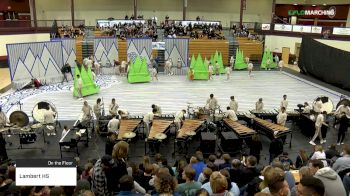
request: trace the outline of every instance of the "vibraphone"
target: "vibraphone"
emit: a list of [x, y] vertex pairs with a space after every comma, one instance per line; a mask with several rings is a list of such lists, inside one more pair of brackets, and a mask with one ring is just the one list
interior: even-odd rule
[[181, 153], [183, 152], [183, 149], [185, 149], [185, 153], [187, 154], [188, 147], [188, 143], [191, 138], [197, 134], [197, 133], [201, 128], [204, 122], [205, 121], [186, 119], [188, 120], [185, 120], [182, 127], [178, 131], [175, 142], [174, 143], [174, 155], [176, 152], [176, 144], [178, 147], [178, 152]]
[[173, 121], [159, 120], [153, 120], [152, 125], [150, 129], [149, 134], [146, 140], [145, 144], [145, 155], [147, 152], [147, 146], [146, 144], [149, 143], [151, 151], [152, 150], [156, 149], [156, 152], [159, 152], [159, 148], [160, 142], [162, 142], [167, 137], [166, 134], [168, 131], [172, 122]]
[[257, 117], [263, 119], [269, 119], [273, 121], [274, 122], [276, 122], [276, 118], [278, 114], [279, 113], [275, 110], [267, 110], [259, 111], [259, 112], [255, 110], [251, 110], [249, 111]]
[[232, 131], [236, 133], [236, 135], [240, 138], [246, 138], [250, 137], [256, 133], [256, 131], [245, 126], [236, 121], [230, 120], [232, 119], [225, 119], [223, 120], [225, 127]]
[[123, 118], [120, 122], [119, 134], [118, 135], [118, 140], [128, 139], [132, 139], [130, 138], [132, 137], [126, 136], [126, 133], [134, 133], [134, 132], [137, 128], [141, 121], [139, 120], [131, 120], [133, 119], [127, 120], [123, 120]]
[[[88, 146], [88, 130], [86, 129], [73, 128], [69, 130], [68, 131], [59, 141], [60, 153], [62, 159], [62, 147], [66, 147], [65, 146], [69, 147], [69, 149], [76, 148], [76, 155], [79, 156], [78, 143], [81, 142], [85, 142], [85, 146]], [[84, 137], [86, 137], [86, 139], [81, 139]]]
[[255, 128], [256, 126], [255, 130], [265, 135], [272, 140], [286, 135], [289, 134], [291, 135], [290, 142], [290, 146], [291, 148], [292, 132], [289, 128], [273, 123], [270, 122], [260, 118], [255, 117], [257, 118], [252, 119], [254, 120]]
[[154, 119], [167, 120], [173, 120], [175, 116], [173, 115], [175, 114], [163, 114], [159, 116], [156, 116], [155, 114]]

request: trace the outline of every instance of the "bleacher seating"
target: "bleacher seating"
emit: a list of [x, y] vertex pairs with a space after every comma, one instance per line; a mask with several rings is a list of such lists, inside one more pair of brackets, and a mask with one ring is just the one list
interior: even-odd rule
[[227, 65], [229, 61], [229, 41], [227, 40], [209, 40], [200, 39], [198, 40], [190, 40], [189, 45], [189, 54], [190, 58], [193, 54], [196, 56], [200, 53], [203, 59], [206, 57], [209, 61], [211, 55], [214, 55], [216, 51], [221, 52], [223, 56], [223, 65]]
[[246, 37], [240, 37], [235, 39], [237, 39], [239, 46], [239, 47], [243, 52], [244, 56], [248, 56], [250, 59], [251, 60], [260, 60], [262, 59], [263, 49], [263, 44], [259, 41], [254, 40], [250, 40]]

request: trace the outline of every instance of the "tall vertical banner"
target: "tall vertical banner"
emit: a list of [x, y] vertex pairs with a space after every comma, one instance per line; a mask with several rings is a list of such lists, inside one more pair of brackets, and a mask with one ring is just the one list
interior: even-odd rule
[[65, 39], [51, 39], [51, 41], [61, 41], [62, 43], [62, 48], [63, 60], [63, 64], [69, 63], [68, 64], [71, 66], [75, 66], [76, 54], [76, 43], [75, 39], [67, 38], [63, 38]]
[[178, 38], [172, 38], [168, 39], [165, 39], [165, 60], [168, 60], [170, 57], [175, 65], [177, 63], [180, 58], [181, 61], [183, 66], [187, 67], [188, 65], [188, 46], [189, 41], [188, 39]]
[[99, 62], [104, 66], [107, 64], [113, 65], [114, 64], [114, 60], [118, 59], [118, 46], [117, 39], [115, 38], [103, 38], [99, 37], [94, 39], [94, 60]]
[[60, 70], [64, 63], [63, 60], [62, 45], [61, 41], [54, 41], [50, 42], [37, 42], [29, 43], [7, 44], [8, 59], [10, 70], [11, 80], [16, 83], [28, 83], [33, 78], [37, 78], [42, 80], [47, 83], [56, 82], [60, 81], [62, 77], [61, 71]]
[[142, 58], [146, 58], [147, 62], [147, 64], [150, 64], [151, 55], [152, 51], [152, 39], [145, 38], [137, 38], [133, 39], [127, 39], [127, 57], [128, 61], [134, 62], [137, 56], [141, 56]]

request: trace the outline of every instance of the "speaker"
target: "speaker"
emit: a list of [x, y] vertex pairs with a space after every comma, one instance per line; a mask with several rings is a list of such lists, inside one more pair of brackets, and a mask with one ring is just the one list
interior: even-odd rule
[[200, 149], [203, 154], [211, 154], [215, 153], [216, 145], [216, 137], [214, 133], [210, 132], [202, 132], [201, 134]]
[[233, 132], [222, 132], [221, 135], [221, 141], [220, 145], [223, 151], [226, 152], [236, 152], [241, 150], [242, 148], [242, 139], [239, 139], [235, 133]]

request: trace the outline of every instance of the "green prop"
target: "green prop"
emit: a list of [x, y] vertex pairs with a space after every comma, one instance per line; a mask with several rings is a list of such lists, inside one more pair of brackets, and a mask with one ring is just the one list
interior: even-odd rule
[[142, 59], [142, 57], [138, 56], [132, 64], [129, 69], [128, 76], [128, 82], [131, 83], [138, 83], [149, 82], [151, 81], [151, 77], [149, 72], [148, 69], [146, 57]]
[[77, 67], [74, 71], [74, 84], [73, 95], [74, 97], [78, 97], [79, 96], [78, 93], [77, 88], [78, 90], [78, 84], [77, 79], [78, 81], [77, 75], [80, 75], [83, 84], [82, 87], [82, 96], [86, 96], [99, 93], [100, 90], [99, 85], [98, 87], [93, 79], [93, 77], [92, 72], [90, 67], [89, 66], [87, 71], [83, 65], [80, 69], [78, 68]]

